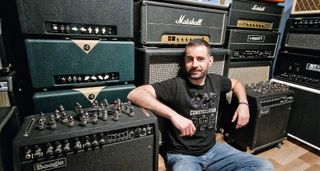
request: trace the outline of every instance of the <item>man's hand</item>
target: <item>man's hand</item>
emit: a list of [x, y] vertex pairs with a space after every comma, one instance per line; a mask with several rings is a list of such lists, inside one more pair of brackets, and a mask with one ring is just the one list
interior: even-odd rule
[[171, 121], [176, 128], [180, 130], [180, 136], [190, 136], [194, 135], [194, 134], [196, 130], [196, 128], [193, 123], [192, 120], [186, 118], [178, 114], [174, 115], [171, 119]]
[[244, 126], [248, 124], [250, 116], [249, 112], [249, 108], [247, 104], [239, 104], [236, 111], [235, 112], [232, 119], [232, 122], [235, 122], [237, 119], [236, 129], [237, 129]]

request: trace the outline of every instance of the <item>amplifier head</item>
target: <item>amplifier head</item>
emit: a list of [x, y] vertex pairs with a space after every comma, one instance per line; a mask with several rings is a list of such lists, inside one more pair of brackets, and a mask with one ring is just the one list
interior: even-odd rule
[[224, 9], [229, 7], [232, 1], [233, 0], [218, 0], [214, 1], [210, 0], [156, 0], [159, 1], [163, 1], [170, 2], [178, 4], [184, 4], [198, 6], [207, 7], [220, 8]]
[[118, 99], [122, 101], [127, 101], [127, 94], [136, 87], [132, 84], [128, 84], [126, 85], [121, 85], [103, 86], [95, 87], [77, 88], [73, 89], [57, 90], [40, 92], [36, 92], [33, 96], [33, 100], [35, 109], [35, 113], [39, 113], [42, 112], [46, 113], [50, 112], [54, 112], [54, 110], [58, 108], [59, 105], [63, 104], [66, 110], [72, 110], [75, 108], [75, 104], [78, 103], [82, 105], [82, 107], [87, 108], [92, 106], [94, 102], [99, 101], [97, 102], [102, 102], [103, 100], [107, 100], [111, 103]]
[[133, 38], [133, 0], [97, 0], [93, 1], [89, 0], [57, 0], [53, 1], [49, 0], [35, 1], [37, 0], [16, 0], [22, 33], [26, 35], [55, 36], [80, 37], [92, 37], [115, 38], [123, 39], [124, 38]]
[[[182, 70], [184, 66], [184, 48], [150, 48], [147, 47], [143, 48], [136, 48], [136, 79], [139, 84], [150, 84], [161, 81], [176, 77]], [[228, 65], [229, 61], [229, 57], [230, 51], [225, 49], [212, 48], [212, 54], [214, 57], [214, 61], [213, 65], [209, 69], [208, 73], [214, 73], [222, 75], [226, 75]]]
[[136, 22], [136, 37], [138, 40], [135, 41], [145, 45], [157, 45], [180, 44], [187, 44], [191, 39], [202, 38], [208, 41], [210, 45], [223, 45], [226, 28], [226, 23], [228, 12], [227, 10], [189, 6], [171, 3], [167, 3], [143, 0], [137, 7], [140, 12], [140, 22]]
[[257, 2], [248, 1], [240, 0], [236, 0], [238, 1], [233, 1], [233, 2], [230, 9], [230, 13], [229, 22], [228, 26], [234, 28], [241, 28], [260, 29], [275, 30], [279, 30], [280, 23], [283, 11], [283, 6], [279, 6], [274, 4]]
[[15, 90], [14, 88], [16, 85], [15, 72], [13, 71], [8, 74], [9, 75], [4, 76], [0, 76], [0, 107], [7, 107], [15, 105], [14, 94], [15, 94], [14, 91]]
[[107, 83], [118, 83], [132, 81], [134, 80], [134, 42], [128, 41], [111, 41], [89, 40], [60, 40], [38, 39], [28, 39], [25, 41], [26, 47], [27, 55], [32, 82], [32, 87], [39, 89], [47, 89], [59, 87], [75, 87], [93, 85], [101, 85]]
[[318, 0], [293, 0], [293, 2], [291, 14], [294, 15], [301, 15], [316, 14], [320, 14], [320, 5]]
[[123, 102], [119, 101], [113, 104], [108, 104], [104, 103], [91, 108], [83, 108], [79, 106], [76, 111], [65, 110], [61, 107], [56, 113], [48, 113], [26, 117], [24, 122], [15, 138], [13, 142], [13, 157], [15, 170], [32, 170], [36, 171], [52, 169], [57, 169], [62, 171], [73, 170], [85, 171], [86, 170], [95, 170], [99, 171], [108, 170], [140, 170], [144, 171], [157, 170], [158, 164], [158, 130], [157, 119], [151, 112], [133, 105], [128, 102]]

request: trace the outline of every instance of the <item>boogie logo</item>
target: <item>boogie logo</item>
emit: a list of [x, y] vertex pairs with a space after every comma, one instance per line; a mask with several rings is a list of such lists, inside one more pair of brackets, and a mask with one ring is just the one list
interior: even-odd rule
[[57, 159], [44, 162], [34, 164], [34, 171], [38, 171], [51, 170], [67, 166], [67, 162], [66, 158], [61, 158]]

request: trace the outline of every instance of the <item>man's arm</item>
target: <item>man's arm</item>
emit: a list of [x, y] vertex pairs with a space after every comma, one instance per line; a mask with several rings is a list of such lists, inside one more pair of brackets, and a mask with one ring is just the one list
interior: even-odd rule
[[192, 136], [195, 132], [196, 128], [191, 120], [184, 117], [177, 113], [172, 109], [158, 100], [156, 96], [155, 89], [150, 85], [145, 85], [137, 87], [128, 94], [128, 100], [129, 100], [133, 103], [139, 106], [150, 110], [161, 116], [166, 118], [170, 120], [176, 128], [180, 130], [181, 134], [181, 136]]
[[233, 116], [232, 121], [233, 123], [236, 119], [237, 121], [236, 128], [239, 128], [244, 126], [249, 122], [249, 118], [250, 118], [248, 102], [246, 94], [245, 89], [241, 82], [235, 79], [231, 79], [232, 85], [232, 90], [234, 95], [238, 98], [239, 104]]

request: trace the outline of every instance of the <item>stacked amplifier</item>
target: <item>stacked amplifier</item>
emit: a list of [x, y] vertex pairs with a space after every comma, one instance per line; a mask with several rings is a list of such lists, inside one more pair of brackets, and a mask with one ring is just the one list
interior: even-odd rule
[[[280, 21], [281, 21], [283, 11], [283, 7], [274, 3], [264, 3], [260, 1], [238, 0], [234, 0], [230, 9], [230, 15], [228, 23], [227, 35], [226, 36], [227, 48], [233, 51], [231, 58], [229, 74], [229, 78], [235, 78], [246, 84], [255, 83], [268, 80], [270, 75], [271, 67], [272, 62], [276, 54], [278, 45]], [[247, 72], [251, 69], [259, 72], [260, 77], [254, 76], [255, 72]], [[246, 76], [252, 79], [247, 79], [241, 76]]]
[[[291, 13], [286, 23], [284, 35], [279, 54], [275, 63], [275, 67], [273, 75], [273, 81], [283, 83], [288, 85], [297, 92], [296, 95], [297, 102], [293, 105], [293, 109], [288, 128], [288, 135], [301, 141], [319, 150], [320, 148], [320, 130], [317, 125], [319, 118], [318, 111], [320, 110], [318, 105], [313, 102], [318, 101], [320, 92], [320, 58], [319, 54], [320, 50], [319, 42], [320, 38], [320, 34], [319, 30], [320, 26], [320, 9], [318, 1], [310, 0], [311, 1], [294, 0]], [[301, 129], [305, 129], [302, 133]]]

